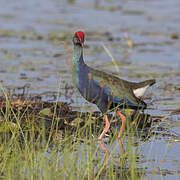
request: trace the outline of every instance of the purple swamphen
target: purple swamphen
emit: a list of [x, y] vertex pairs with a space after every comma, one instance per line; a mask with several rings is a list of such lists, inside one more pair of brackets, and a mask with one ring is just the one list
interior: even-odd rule
[[120, 117], [122, 121], [122, 125], [118, 134], [118, 138], [120, 138], [124, 130], [126, 122], [126, 118], [119, 109], [127, 108], [132, 109], [138, 110], [145, 109], [147, 106], [144, 101], [140, 99], [143, 95], [148, 87], [152, 86], [155, 82], [155, 79], [148, 80], [138, 83], [126, 81], [105, 72], [94, 69], [85, 64], [83, 57], [83, 48], [85, 36], [84, 32], [79, 31], [74, 34], [73, 40], [74, 45], [72, 61], [73, 65], [72, 72], [72, 76], [74, 83], [76, 87], [79, 91], [82, 96], [88, 101], [97, 105], [97, 106], [104, 115], [105, 122], [105, 126], [103, 131], [98, 139], [101, 140], [109, 129], [110, 125], [107, 114], [108, 110], [115, 110]]

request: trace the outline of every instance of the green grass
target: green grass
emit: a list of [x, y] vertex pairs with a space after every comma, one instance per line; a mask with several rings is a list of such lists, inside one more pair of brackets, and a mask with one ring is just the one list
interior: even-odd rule
[[[34, 123], [36, 119], [36, 115], [32, 113], [27, 116], [25, 122], [24, 121], [22, 112], [14, 113], [10, 103], [11, 99], [7, 94], [3, 87], [2, 87], [4, 95], [6, 99], [6, 113], [0, 118], [2, 118], [0, 142], [0, 178], [3, 179], [51, 179], [89, 179], [87, 180], [96, 179], [133, 179], [131, 180], [140, 179], [145, 179], [146, 174], [146, 170], [141, 167], [141, 159], [140, 152], [138, 152], [140, 145], [140, 140], [136, 140], [136, 145], [134, 145], [134, 132], [130, 124], [127, 125], [124, 135], [125, 147], [121, 143], [118, 144], [116, 129], [114, 135], [109, 137], [109, 142], [104, 144], [106, 151], [102, 150], [97, 139], [103, 128], [104, 124], [103, 123], [99, 132], [96, 123], [94, 123], [91, 117], [92, 115], [85, 117], [85, 125], [81, 128], [77, 121], [76, 127], [74, 132], [65, 131], [63, 138], [59, 138], [58, 124], [55, 111], [57, 103], [55, 105], [53, 117], [51, 120], [53, 122], [49, 130], [46, 129], [43, 119], [43, 117], [39, 127]], [[118, 72], [118, 66], [105, 45], [104, 47], [110, 56]], [[79, 116], [81, 120], [81, 113]], [[124, 148], [125, 152], [121, 149]]]
[[[140, 179], [144, 177], [144, 173], [142, 169], [139, 169], [136, 162], [137, 154], [137, 147], [132, 146], [132, 134], [126, 144], [126, 150], [125, 154], [120, 154], [118, 158], [114, 156], [116, 149], [114, 146], [117, 139], [117, 133], [111, 138], [109, 143], [105, 144], [107, 151], [106, 153], [101, 149], [96, 137], [92, 137], [92, 127], [96, 129], [96, 123], [92, 126], [90, 125], [92, 121], [91, 116], [87, 116], [85, 120], [86, 122], [85, 126], [81, 128], [78, 125], [76, 130], [73, 134], [65, 133], [63, 138], [51, 138], [58, 136], [58, 130], [53, 130], [57, 128], [51, 127], [47, 138], [47, 130], [42, 120], [41, 127], [36, 127], [34, 123], [36, 116], [32, 114], [27, 117], [26, 121], [26, 125], [22, 127], [22, 114], [14, 113], [10, 103], [9, 97], [6, 96], [6, 114], [4, 114], [4, 123], [6, 122], [9, 129], [5, 131], [1, 131], [0, 142], [0, 177], [3, 179], [116, 179], [123, 178]], [[53, 120], [52, 127], [57, 125], [55, 118]], [[12, 115], [14, 116], [15, 122], [11, 121]], [[125, 133], [133, 133], [127, 131]], [[103, 124], [101, 128], [103, 128]]]

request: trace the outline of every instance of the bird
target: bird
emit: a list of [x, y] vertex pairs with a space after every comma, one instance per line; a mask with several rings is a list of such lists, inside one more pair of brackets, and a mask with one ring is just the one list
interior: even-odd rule
[[74, 45], [73, 49], [72, 60], [72, 79], [75, 86], [79, 91], [82, 96], [89, 102], [95, 104], [99, 109], [103, 115], [103, 119], [105, 119], [105, 124], [104, 128], [102, 132], [98, 138], [98, 140], [102, 140], [105, 135], [110, 127], [110, 123], [108, 117], [108, 111], [115, 111], [115, 113], [121, 117], [122, 123], [118, 134], [118, 138], [121, 138], [126, 124], [126, 119], [125, 115], [121, 112], [123, 108], [126, 109], [143, 110], [147, 108], [147, 104], [141, 98], [144, 94], [147, 88], [156, 83], [155, 79], [152, 79], [137, 83], [138, 82], [130, 82], [126, 80], [121, 79], [118, 77], [106, 72], [98, 70], [88, 66], [84, 61], [83, 54], [84, 45], [85, 37], [85, 33], [82, 31], [77, 31], [74, 35], [72, 40]]

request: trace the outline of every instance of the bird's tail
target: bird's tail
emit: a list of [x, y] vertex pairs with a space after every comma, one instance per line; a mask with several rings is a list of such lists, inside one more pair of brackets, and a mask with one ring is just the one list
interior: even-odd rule
[[144, 86], [148, 85], [151, 86], [156, 83], [156, 80], [155, 79], [151, 79], [149, 80], [148, 80], [141, 82]]

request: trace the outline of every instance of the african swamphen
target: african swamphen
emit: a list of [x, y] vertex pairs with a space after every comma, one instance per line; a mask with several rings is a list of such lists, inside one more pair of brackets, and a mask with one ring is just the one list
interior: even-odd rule
[[145, 102], [140, 99], [140, 98], [145, 92], [147, 88], [151, 86], [155, 83], [154, 79], [149, 80], [138, 83], [133, 82], [129, 82], [121, 79], [117, 77], [102, 71], [96, 70], [86, 65], [83, 59], [83, 48], [85, 36], [84, 32], [79, 31], [74, 34], [73, 41], [74, 47], [72, 60], [73, 64], [72, 75], [74, 83], [76, 87], [79, 91], [82, 96], [88, 101], [97, 105], [97, 106], [104, 115], [105, 122], [105, 126], [103, 131], [98, 139], [101, 140], [109, 129], [110, 125], [107, 114], [107, 110], [115, 110], [122, 120], [122, 125], [119, 132], [118, 137], [119, 139], [122, 134], [125, 127], [126, 121], [126, 117], [121, 113], [119, 109], [125, 108], [136, 109], [136, 110], [141, 109], [145, 109], [147, 106]]

